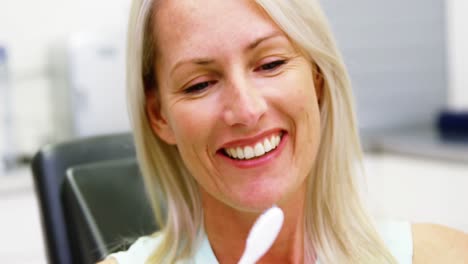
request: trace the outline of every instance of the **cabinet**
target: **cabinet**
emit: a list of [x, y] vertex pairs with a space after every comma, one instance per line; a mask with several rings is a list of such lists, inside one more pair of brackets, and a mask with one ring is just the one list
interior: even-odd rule
[[407, 156], [403, 156], [391, 154], [366, 154], [364, 164], [366, 175], [363, 191], [365, 200], [368, 204], [372, 213], [378, 217], [406, 220], [414, 222], [428, 222], [442, 224], [468, 232], [468, 164]]

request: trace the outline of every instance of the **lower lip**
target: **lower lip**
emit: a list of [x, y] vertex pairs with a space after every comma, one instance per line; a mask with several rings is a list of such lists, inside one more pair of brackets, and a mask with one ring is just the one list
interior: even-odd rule
[[288, 134], [284, 133], [282, 137], [279, 145], [273, 150], [262, 156], [261, 157], [248, 160], [238, 160], [232, 159], [223, 154], [219, 153], [220, 156], [236, 167], [244, 169], [252, 168], [262, 166], [268, 163], [280, 155], [285, 146], [288, 139]]

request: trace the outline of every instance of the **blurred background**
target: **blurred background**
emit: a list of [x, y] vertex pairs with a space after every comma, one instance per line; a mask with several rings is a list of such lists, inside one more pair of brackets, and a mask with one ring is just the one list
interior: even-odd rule
[[[412, 221], [441, 223], [468, 232], [468, 162], [468, 46], [468, 2], [463, 0], [412, 0], [376, 1], [368, 0], [348, 1], [329, 0], [322, 1], [348, 67], [353, 84], [362, 142], [365, 150], [365, 166], [367, 178], [363, 194], [374, 215]], [[80, 137], [129, 131], [124, 95], [125, 75], [125, 36], [130, 0], [61, 0], [24, 1], [0, 0], [0, 262], [5, 263], [46, 263], [39, 213], [29, 165], [34, 154], [44, 145]]]

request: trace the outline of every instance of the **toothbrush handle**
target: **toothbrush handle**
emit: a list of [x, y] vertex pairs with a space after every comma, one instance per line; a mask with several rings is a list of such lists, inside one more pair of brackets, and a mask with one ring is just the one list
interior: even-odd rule
[[249, 259], [247, 255], [246, 253], [245, 255], [245, 251], [244, 253], [240, 259], [238, 263], [239, 264], [253, 264], [255, 263], [250, 260]]

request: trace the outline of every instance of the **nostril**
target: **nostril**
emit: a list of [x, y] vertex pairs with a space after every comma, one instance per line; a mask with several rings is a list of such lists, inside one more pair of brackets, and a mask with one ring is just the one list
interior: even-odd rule
[[227, 106], [223, 114], [223, 117], [226, 123], [230, 126], [236, 125], [255, 126], [261, 118], [265, 113], [267, 109], [265, 102], [253, 102], [248, 104], [244, 102], [242, 103], [232, 103], [228, 108]]

